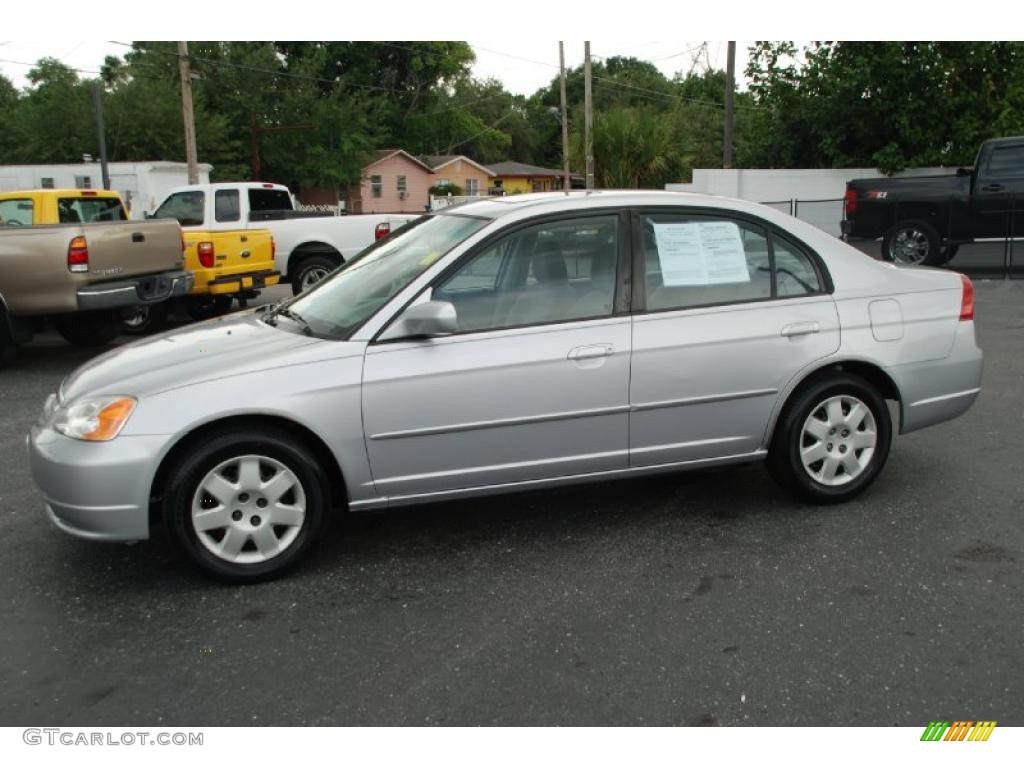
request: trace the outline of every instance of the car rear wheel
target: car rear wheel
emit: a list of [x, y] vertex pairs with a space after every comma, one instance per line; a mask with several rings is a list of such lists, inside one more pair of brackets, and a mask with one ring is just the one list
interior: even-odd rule
[[191, 449], [168, 475], [164, 505], [164, 519], [177, 545], [203, 570], [220, 579], [236, 583], [253, 582], [277, 577], [298, 563], [318, 539], [325, 521], [326, 489], [315, 456], [300, 442], [285, 431], [241, 429], [217, 434]]
[[328, 256], [318, 255], [304, 258], [299, 264], [292, 279], [293, 296], [310, 288], [322, 280], [339, 266], [340, 260]]
[[871, 384], [862, 378], [846, 373], [834, 373], [820, 379], [796, 393], [781, 415], [769, 450], [768, 467], [773, 477], [782, 485], [803, 498], [816, 503], [833, 503], [847, 500], [862, 492], [876, 479], [886, 461], [891, 443], [891, 420], [885, 400]]
[[947, 261], [951, 257], [945, 257], [941, 244], [941, 239], [936, 229], [924, 220], [910, 220], [898, 223], [886, 232], [882, 245], [882, 252], [885, 259], [899, 265], [907, 266], [914, 265], [939, 266]]

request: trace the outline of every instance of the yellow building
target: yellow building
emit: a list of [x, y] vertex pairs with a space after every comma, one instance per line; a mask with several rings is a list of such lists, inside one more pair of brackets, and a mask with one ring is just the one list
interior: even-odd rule
[[564, 189], [564, 172], [512, 161], [507, 161], [487, 166], [496, 178], [492, 180], [492, 189], [495, 194], [504, 194], [508, 195], [532, 192], [541, 192]]

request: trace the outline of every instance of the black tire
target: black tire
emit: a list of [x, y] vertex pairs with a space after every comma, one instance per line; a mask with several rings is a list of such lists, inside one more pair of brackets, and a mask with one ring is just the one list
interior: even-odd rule
[[299, 256], [298, 264], [294, 270], [290, 269], [293, 295], [297, 295], [317, 282], [339, 266], [342, 262], [340, 256], [333, 256], [321, 254], [307, 256]]
[[959, 249], [959, 244], [951, 244], [946, 246], [941, 250], [940, 255], [941, 260], [938, 265], [944, 265], [950, 262], [955, 256]]
[[[250, 583], [277, 578], [299, 563], [320, 538], [327, 519], [327, 487], [314, 453], [288, 432], [272, 428], [234, 428], [208, 436], [185, 452], [167, 474], [163, 504], [163, 519], [174, 543], [203, 571], [221, 580], [234, 583]], [[198, 494], [207, 489], [202, 483], [208, 474], [223, 463], [250, 456], [262, 456], [261, 473], [268, 468], [268, 459], [277, 462], [291, 472], [301, 486], [302, 496], [294, 495], [290, 503], [299, 504], [298, 499], [303, 498], [305, 515], [294, 536], [283, 551], [261, 562], [245, 563], [232, 562], [214, 553], [208, 546], [223, 546], [230, 530], [226, 526], [218, 543], [204, 533], [204, 545], [193, 523], [193, 502], [203, 501]], [[243, 503], [239, 494], [228, 506], [238, 506], [241, 517], [229, 523], [235, 536], [245, 537], [241, 557], [251, 545], [259, 558], [255, 535], [262, 525], [279, 541], [284, 541], [289, 532], [280, 533], [270, 518], [252, 523], [255, 515], [271, 513], [254, 506], [259, 500], [256, 492]], [[215, 499], [210, 498], [207, 503], [222, 507]], [[243, 486], [242, 479], [238, 477], [237, 483]]]
[[0, 314], [0, 369], [13, 362], [16, 356], [17, 346], [8, 331], [4, 317]]
[[118, 316], [121, 332], [128, 335], [141, 336], [158, 332], [164, 329], [166, 325], [170, 304], [169, 300], [154, 304], [147, 304], [121, 308], [118, 312]]
[[[780, 485], [806, 500], [821, 504], [837, 503], [851, 499], [866, 489], [877, 477], [886, 462], [892, 440], [892, 424], [886, 401], [868, 381], [849, 373], [835, 372], [816, 379], [794, 393], [781, 414], [770, 445], [767, 465], [770, 473]], [[852, 479], [843, 480], [842, 475], [852, 475], [854, 471], [847, 471], [845, 462], [852, 457], [856, 467], [865, 456], [865, 449], [857, 447], [856, 436], [841, 428], [821, 427], [833, 431], [834, 437], [826, 431], [820, 442], [828, 452], [827, 457], [805, 468], [802, 451], [815, 447], [814, 438], [803, 429], [813, 415], [818, 416], [826, 413], [820, 406], [834, 398], [856, 399], [870, 411], [872, 425], [867, 418], [853, 427], [857, 434], [866, 435], [874, 425], [875, 442], [871, 453]], [[828, 472], [825, 463], [828, 459], [843, 468], [834, 472], [834, 485], [812, 476], [812, 472]]]
[[897, 223], [886, 232], [882, 242], [882, 255], [885, 260], [902, 265], [940, 266], [951, 257], [944, 258], [941, 239], [937, 230], [928, 222], [921, 220], [906, 220]]
[[62, 316], [56, 323], [57, 329], [60, 335], [71, 344], [82, 346], [103, 346], [109, 344], [120, 335], [120, 325], [118, 316], [112, 311], [91, 311]]
[[224, 295], [217, 295], [201, 294], [189, 296], [186, 303], [186, 311], [193, 320], [202, 321], [224, 314], [230, 311], [232, 304], [232, 297]]

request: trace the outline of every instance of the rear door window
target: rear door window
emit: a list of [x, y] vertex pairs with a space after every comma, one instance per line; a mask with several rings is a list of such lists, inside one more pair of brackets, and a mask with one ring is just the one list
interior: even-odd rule
[[33, 203], [31, 199], [10, 199], [0, 201], [0, 226], [31, 226], [33, 223]]
[[87, 223], [121, 221], [126, 221], [127, 217], [120, 199], [105, 197], [63, 197], [57, 199], [58, 219], [59, 223]]
[[238, 190], [218, 190], [215, 194], [215, 220], [218, 222], [234, 222], [240, 220], [240, 199]]
[[1019, 178], [1024, 176], [1024, 144], [1010, 146], [996, 147], [991, 154], [987, 167], [987, 171], [990, 176]]

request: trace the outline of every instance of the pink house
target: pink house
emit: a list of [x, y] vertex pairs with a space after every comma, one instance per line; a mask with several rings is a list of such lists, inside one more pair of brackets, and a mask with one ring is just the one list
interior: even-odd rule
[[346, 198], [346, 209], [352, 213], [424, 213], [429, 205], [429, 188], [433, 182], [433, 172], [430, 167], [402, 149], [377, 150], [377, 157], [363, 169], [361, 185], [349, 187]]

